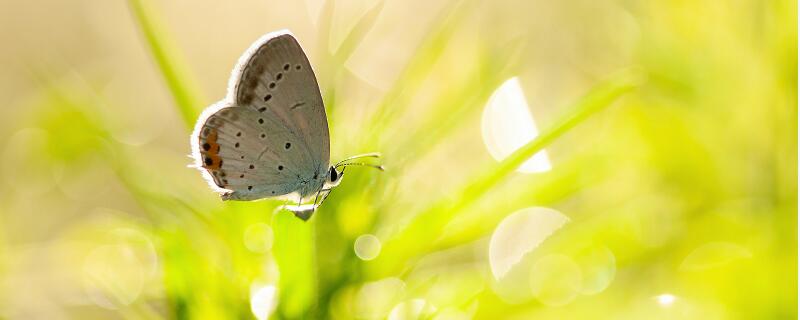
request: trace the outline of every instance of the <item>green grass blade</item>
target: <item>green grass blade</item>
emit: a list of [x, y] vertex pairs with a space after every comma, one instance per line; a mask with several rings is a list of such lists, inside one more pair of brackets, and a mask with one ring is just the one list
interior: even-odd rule
[[170, 41], [167, 41], [167, 35], [165, 30], [148, 7], [147, 0], [128, 0], [129, 4], [136, 22], [140, 29], [162, 76], [163, 76], [185, 125], [191, 130], [203, 105], [201, 96], [188, 71], [184, 66], [177, 49], [173, 48]]
[[407, 227], [387, 242], [379, 258], [380, 273], [394, 273], [403, 261], [423, 251], [431, 242], [436, 240], [444, 226], [458, 213], [475, 202], [481, 195], [501, 182], [518, 168], [521, 164], [555, 140], [585, 120], [613, 103], [618, 97], [635, 88], [640, 80], [636, 73], [631, 71], [626, 71], [598, 85], [576, 102], [569, 113], [547, 129], [542, 132], [538, 137], [516, 151], [500, 163], [485, 170], [470, 183], [457, 193], [457, 198], [437, 202], [413, 218]]
[[314, 264], [313, 222], [302, 221], [286, 210], [282, 210], [273, 217], [273, 226], [275, 234], [274, 255], [280, 272], [279, 281], [279, 313], [286, 318], [293, 319], [304, 318], [304, 315], [310, 311], [311, 307], [316, 301], [316, 271]]
[[467, 199], [473, 199], [478, 196], [514, 171], [523, 163], [550, 143], [593, 115], [608, 106], [623, 94], [635, 88], [638, 78], [632, 74], [626, 73], [596, 87], [576, 103], [573, 108], [574, 112], [567, 115], [549, 129], [502, 161], [494, 170], [487, 171], [486, 175], [470, 186], [463, 194], [462, 199], [457, 203], [465, 203]]

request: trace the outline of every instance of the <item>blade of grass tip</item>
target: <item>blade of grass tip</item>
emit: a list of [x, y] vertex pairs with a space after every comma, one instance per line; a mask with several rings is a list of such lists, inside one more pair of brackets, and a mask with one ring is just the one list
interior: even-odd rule
[[317, 18], [317, 59], [319, 60], [317, 76], [319, 84], [325, 105], [326, 111], [330, 118], [332, 111], [336, 106], [336, 84], [335, 80], [337, 67], [334, 64], [333, 54], [329, 51], [333, 16], [335, 9], [335, 0], [328, 0], [323, 3]]
[[334, 61], [338, 66], [343, 67], [344, 63], [347, 61], [358, 46], [364, 39], [367, 34], [374, 26], [377, 19], [383, 8], [385, 1], [380, 1], [365, 13], [352, 28], [342, 42], [334, 54]]
[[330, 32], [332, 28], [332, 24], [335, 7], [335, 0], [328, 0], [324, 2], [324, 3], [319, 13], [318, 20], [318, 28], [317, 33], [320, 35], [318, 39], [318, 44], [320, 48], [320, 51], [324, 52], [327, 56], [330, 42]]
[[328, 47], [331, 37], [331, 27], [333, 23], [333, 13], [335, 9], [335, 4], [333, 0], [326, 0], [323, 4], [317, 16], [317, 40], [316, 59], [318, 60], [317, 69], [317, 80], [322, 90], [326, 110], [333, 102], [327, 96], [335, 88], [333, 80], [335, 76], [333, 71], [337, 68], [332, 67], [333, 63], [333, 56]]
[[496, 185], [512, 173], [523, 163], [550, 143], [593, 115], [610, 105], [619, 97], [635, 88], [641, 81], [638, 72], [627, 70], [596, 86], [574, 104], [570, 112], [534, 139], [519, 149], [495, 166], [483, 171], [460, 191], [455, 199], [448, 199], [437, 202], [413, 218], [407, 226], [385, 244], [381, 254], [375, 264], [380, 274], [392, 274], [397, 272], [403, 262], [417, 254], [423, 252], [430, 242], [435, 241], [448, 221], [459, 212], [473, 203], [484, 193]]
[[191, 130], [202, 106], [202, 98], [187, 69], [179, 58], [177, 50], [173, 48], [167, 38], [166, 29], [161, 25], [148, 5], [147, 0], [129, 0], [128, 2], [138, 26], [141, 31], [160, 72], [164, 79], [173, 97], [175, 104], [186, 127]]
[[[345, 68], [345, 64], [355, 50], [362, 41], [366, 35], [373, 27], [384, 5], [384, 1], [381, 1], [363, 15], [351, 29], [336, 51], [330, 56], [330, 60], [325, 64], [329, 66], [329, 71], [327, 76], [328, 80], [328, 85], [325, 103], [328, 107], [328, 113], [331, 115], [336, 107], [336, 90], [335, 81]], [[331, 38], [328, 37], [328, 44]]]

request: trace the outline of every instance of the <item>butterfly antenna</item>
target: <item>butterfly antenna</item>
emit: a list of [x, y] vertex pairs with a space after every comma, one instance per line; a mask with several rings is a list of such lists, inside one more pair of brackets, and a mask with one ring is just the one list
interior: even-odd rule
[[344, 167], [351, 166], [365, 166], [377, 169], [383, 172], [385, 168], [381, 165], [377, 165], [365, 163], [341, 163], [336, 165], [335, 164], [334, 168]]
[[344, 159], [340, 161], [333, 166], [337, 167], [339, 166], [339, 165], [352, 160], [363, 158], [379, 158], [381, 157], [380, 153], [365, 153], [367, 154], [362, 154], [349, 157]]

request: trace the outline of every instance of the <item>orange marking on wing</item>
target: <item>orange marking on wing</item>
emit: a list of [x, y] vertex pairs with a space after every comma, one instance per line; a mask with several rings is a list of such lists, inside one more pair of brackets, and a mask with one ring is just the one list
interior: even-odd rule
[[219, 170], [221, 168], [222, 160], [219, 154], [220, 149], [220, 145], [217, 143], [218, 133], [216, 129], [212, 128], [206, 139], [205, 143], [209, 144], [210, 146], [209, 150], [204, 151], [203, 167], [211, 171]]

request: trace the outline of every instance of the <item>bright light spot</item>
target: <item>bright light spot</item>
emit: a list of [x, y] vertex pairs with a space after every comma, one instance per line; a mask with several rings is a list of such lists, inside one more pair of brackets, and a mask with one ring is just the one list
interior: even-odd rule
[[273, 231], [269, 225], [262, 223], [256, 223], [246, 228], [243, 240], [246, 248], [252, 252], [261, 253], [265, 253], [271, 249], [273, 242]]
[[739, 245], [727, 242], [709, 242], [697, 248], [688, 255], [681, 264], [680, 270], [685, 271], [694, 271], [705, 270], [726, 265], [736, 260], [750, 258], [752, 257], [752, 253], [746, 248]]
[[591, 295], [599, 293], [605, 290], [610, 284], [615, 277], [616, 267], [615, 257], [609, 249], [603, 246], [586, 248], [577, 254], [575, 259], [581, 269], [583, 278], [582, 288], [580, 291], [582, 294]]
[[[521, 87], [517, 77], [513, 77], [505, 82], [493, 93], [485, 107], [482, 118], [482, 130], [484, 142], [489, 152], [495, 160], [501, 161], [512, 153], [532, 140], [538, 135], [538, 131]], [[549, 171], [551, 167], [546, 151], [542, 150], [522, 164], [516, 171], [528, 173], [544, 172]]]
[[492, 234], [489, 246], [489, 257], [490, 267], [496, 280], [501, 278], [516, 264], [522, 260], [523, 256], [532, 251], [553, 233], [569, 221], [568, 217], [553, 209], [541, 207], [532, 207], [517, 211], [503, 219]]
[[89, 253], [84, 260], [83, 269], [83, 282], [85, 291], [92, 302], [104, 308], [111, 309], [116, 309], [121, 306], [127, 306], [134, 302], [141, 293], [144, 286], [145, 268], [136, 256], [134, 250], [126, 245], [105, 245], [96, 248]]
[[275, 309], [277, 305], [277, 290], [275, 286], [270, 284], [271, 285], [253, 285], [251, 288], [251, 293], [250, 302], [251, 310], [257, 319], [262, 320], [268, 319]]
[[405, 290], [405, 284], [402, 280], [392, 277], [376, 281], [367, 283], [363, 285], [356, 296], [355, 303], [356, 301], [355, 310], [357, 318], [366, 318], [370, 319], [381, 318], [385, 318], [388, 314], [393, 306], [401, 299]]
[[575, 262], [567, 256], [559, 254], [552, 254], [541, 258], [533, 266], [530, 273], [530, 281], [531, 291], [538, 300], [544, 304], [550, 306], [562, 306], [571, 302], [578, 294], [581, 288], [582, 278], [581, 270]]
[[423, 299], [414, 299], [396, 305], [391, 311], [388, 317], [389, 320], [400, 320], [423, 319], [428, 319], [436, 312], [436, 308], [428, 303]]
[[354, 250], [357, 256], [361, 259], [367, 261], [371, 260], [377, 257], [380, 252], [381, 248], [381, 243], [379, 239], [375, 236], [371, 234], [364, 234], [357, 238], [354, 244]]
[[659, 304], [660, 305], [665, 307], [669, 307], [670, 306], [675, 302], [676, 298], [674, 295], [665, 293], [657, 296], [655, 298]]

